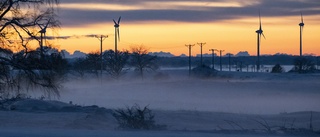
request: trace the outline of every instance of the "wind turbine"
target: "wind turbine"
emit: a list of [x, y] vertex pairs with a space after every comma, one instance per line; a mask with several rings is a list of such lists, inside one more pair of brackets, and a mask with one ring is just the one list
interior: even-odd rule
[[51, 20], [51, 18], [50, 18], [47, 23], [48, 24], [46, 24], [43, 26], [42, 27], [39, 23], [38, 26], [39, 26], [41, 30], [38, 32], [41, 34], [40, 39], [40, 47], [41, 57], [43, 54], [43, 38], [46, 38], [46, 30]]
[[259, 12], [259, 30], [256, 30], [257, 36], [257, 55], [258, 59], [257, 64], [257, 71], [261, 70], [260, 69], [260, 47], [261, 39], [261, 35], [265, 38], [264, 34], [263, 33], [261, 19], [260, 10]]
[[117, 22], [113, 19], [115, 30], [115, 54], [117, 59], [117, 51], [118, 53], [117, 48], [117, 41], [119, 40], [120, 42], [120, 33], [119, 28], [120, 26], [121, 16], [120, 16]]
[[301, 23], [299, 23], [300, 29], [300, 58], [302, 55], [302, 35], [304, 24], [302, 12], [301, 13]]

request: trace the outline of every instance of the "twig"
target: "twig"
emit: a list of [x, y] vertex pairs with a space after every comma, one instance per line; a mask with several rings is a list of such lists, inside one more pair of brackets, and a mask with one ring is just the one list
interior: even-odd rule
[[312, 123], [313, 119], [313, 112], [311, 111], [310, 119], [310, 123], [309, 127], [311, 131], [313, 131], [313, 127]]
[[226, 122], [235, 129], [236, 128], [232, 125], [234, 125], [238, 127], [242, 130], [244, 131], [245, 130], [242, 126], [235, 122], [234, 121], [224, 120]]
[[261, 117], [258, 117], [262, 120], [264, 121], [262, 122], [258, 120], [254, 119], [253, 120], [261, 125], [265, 128], [268, 133], [273, 133], [273, 131], [272, 131], [270, 126], [269, 125], [266, 121], [266, 120]]

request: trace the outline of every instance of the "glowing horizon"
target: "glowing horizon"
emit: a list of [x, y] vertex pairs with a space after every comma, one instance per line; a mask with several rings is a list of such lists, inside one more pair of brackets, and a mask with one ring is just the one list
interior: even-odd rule
[[[293, 8], [305, 3], [300, 1], [289, 1], [279, 2], [279, 5], [270, 5], [270, 1], [264, 0], [252, 0], [244, 2], [240, 2], [232, 0], [223, 0], [215, 2], [205, 0], [200, 2], [193, 0], [171, 1], [173, 0], [153, 1], [140, 0], [134, 1], [96, 1], [94, 0], [87, 3], [82, 1], [60, 3], [62, 25], [58, 35], [62, 36], [66, 36], [96, 34], [110, 35], [103, 43], [104, 50], [109, 49], [114, 49], [114, 29], [112, 20], [122, 16], [122, 20], [120, 24], [120, 34], [121, 40], [118, 44], [119, 50], [124, 49], [130, 50], [130, 46], [144, 45], [149, 48], [150, 52], [169, 52], [177, 56], [183, 54], [188, 54], [188, 48], [184, 46], [187, 44], [196, 44], [192, 49], [192, 55], [200, 54], [200, 48], [196, 43], [201, 42], [207, 42], [203, 49], [203, 53], [211, 53], [208, 49], [220, 49], [225, 50], [224, 54], [229, 53], [235, 54], [241, 51], [248, 51], [250, 55], [256, 55], [257, 49], [257, 37], [255, 31], [259, 28], [258, 11], [259, 7], [266, 5], [271, 7], [263, 7], [261, 11], [262, 19], [262, 26], [266, 39], [262, 39], [261, 47], [260, 51], [261, 55], [281, 53], [295, 55], [299, 55], [299, 36], [300, 10]], [[309, 0], [304, 8], [305, 13], [304, 18], [305, 25], [303, 33], [303, 54], [313, 54], [320, 55], [320, 40], [317, 35], [320, 34], [320, 24], [319, 26], [320, 13], [316, 6], [320, 6], [316, 4], [313, 0]], [[86, 53], [95, 51], [99, 51], [99, 39], [82, 37], [76, 38], [55, 40], [51, 41], [61, 49], [65, 49], [72, 54], [76, 49]], [[284, 6], [282, 9], [277, 8]]]
[[[169, 52], [175, 55], [179, 55], [188, 53], [185, 44], [195, 44], [199, 42], [204, 42], [208, 43], [203, 48], [203, 53], [210, 53], [208, 50], [212, 48], [225, 50], [225, 54], [228, 53], [236, 54], [240, 51], [248, 51], [250, 55], [256, 55], [256, 35], [255, 30], [258, 29], [258, 23], [253, 21], [258, 19], [240, 19], [245, 22], [237, 21], [236, 25], [232, 25], [233, 21], [227, 22], [192, 23], [170, 22], [163, 22], [137, 23], [127, 24], [123, 21], [120, 27], [121, 40], [119, 43], [119, 49], [128, 49], [132, 46], [143, 45], [149, 48], [151, 52], [158, 52], [160, 51]], [[287, 25], [281, 21], [279, 26], [273, 25], [272, 21], [277, 19], [272, 19], [263, 18], [263, 29], [267, 39], [262, 39], [261, 48], [261, 54], [270, 54], [283, 53], [295, 55], [298, 55], [299, 51], [299, 26], [295, 23], [291, 23]], [[114, 28], [112, 22], [108, 24], [97, 24], [89, 26], [77, 28], [63, 28], [59, 31], [61, 36], [69, 35], [70, 36], [77, 35], [100, 34], [108, 35], [109, 37], [103, 42], [104, 50], [109, 49], [114, 49]], [[86, 53], [99, 50], [99, 39], [82, 37], [80, 38], [73, 38], [65, 40], [56, 40], [53, 42], [61, 48], [59, 49], [65, 49], [71, 53], [76, 50], [79, 50]], [[304, 29], [303, 50], [304, 54], [313, 54], [320, 55], [317, 45], [319, 45], [319, 41], [315, 34], [320, 33], [320, 26], [316, 25], [310, 25], [307, 22]], [[196, 45], [192, 50], [193, 55], [200, 54], [200, 48]], [[94, 33], [86, 33], [88, 32], [96, 32]], [[72, 32], [78, 32], [75, 34]]]

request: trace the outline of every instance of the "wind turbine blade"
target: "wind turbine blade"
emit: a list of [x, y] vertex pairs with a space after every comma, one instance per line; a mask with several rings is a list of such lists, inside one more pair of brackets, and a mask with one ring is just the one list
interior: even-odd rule
[[120, 41], [120, 32], [119, 28], [117, 29], [118, 41]]
[[48, 26], [51, 20], [51, 18], [50, 18], [44, 28], [46, 31], [46, 29]]
[[261, 45], [261, 34], [259, 34], [259, 36], [258, 40]]
[[113, 19], [114, 24], [116, 25], [118, 23]]
[[301, 12], [301, 18], [302, 24], [304, 21], [303, 20], [303, 16], [301, 11], [300, 14]]
[[261, 33], [264, 38], [265, 39], [266, 39], [265, 35], [262, 33]]
[[121, 15], [118, 20], [118, 24], [120, 24], [121, 19]]
[[259, 22], [260, 26], [259, 29], [262, 30], [262, 25], [261, 18], [260, 9], [259, 11]]
[[39, 23], [38, 25], [42, 31], [42, 29], [43, 29], [41, 25]]

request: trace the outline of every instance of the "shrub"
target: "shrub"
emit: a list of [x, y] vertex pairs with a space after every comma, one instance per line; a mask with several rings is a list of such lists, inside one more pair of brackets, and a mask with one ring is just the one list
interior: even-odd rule
[[294, 67], [290, 72], [306, 73], [312, 73], [316, 71], [315, 65], [313, 61], [311, 59], [304, 57], [298, 57], [300, 58], [296, 58], [294, 61]]
[[271, 73], [283, 73], [285, 71], [283, 67], [279, 64], [276, 64], [272, 69]]
[[150, 109], [146, 105], [143, 109], [138, 105], [137, 104], [131, 107], [127, 107], [124, 109], [120, 109], [114, 110], [113, 115], [117, 121], [120, 129], [130, 129], [147, 130], [162, 129], [166, 126], [156, 125], [154, 119], [155, 116]]
[[198, 66], [192, 69], [192, 72], [193, 76], [201, 78], [208, 78], [215, 75], [216, 72], [208, 66], [204, 65], [200, 66]]

